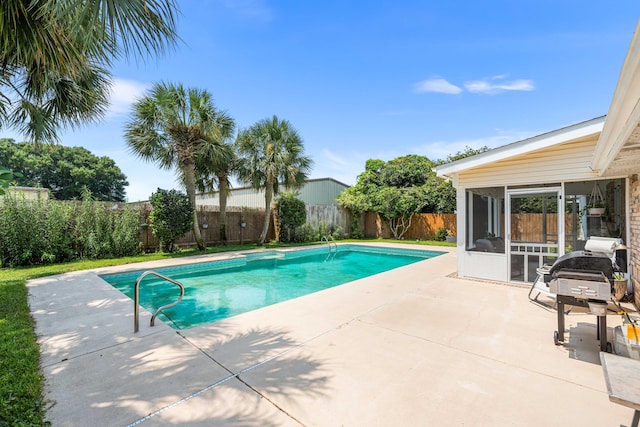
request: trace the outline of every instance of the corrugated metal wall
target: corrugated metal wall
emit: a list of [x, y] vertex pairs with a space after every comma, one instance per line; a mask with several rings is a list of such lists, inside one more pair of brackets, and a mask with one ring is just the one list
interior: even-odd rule
[[308, 180], [304, 186], [299, 191], [299, 198], [309, 205], [335, 205], [337, 196], [349, 186], [347, 186], [332, 179], [318, 179], [316, 180]]
[[[304, 201], [306, 205], [335, 205], [337, 196], [348, 186], [330, 178], [317, 179], [307, 180], [304, 186], [297, 190], [299, 194], [299, 198]], [[257, 191], [249, 187], [231, 189], [227, 202], [227, 207], [241, 207], [257, 209], [263, 209], [265, 206], [264, 190]], [[219, 194], [217, 191], [212, 193], [198, 194], [196, 198], [197, 205], [212, 206], [219, 206]], [[290, 191], [284, 188], [280, 188], [281, 191]]]
[[[264, 191], [257, 191], [252, 188], [244, 187], [242, 188], [232, 189], [227, 199], [227, 208], [234, 207], [241, 208], [243, 207], [253, 209], [265, 209], [265, 195]], [[217, 192], [196, 195], [196, 204], [199, 206], [219, 207], [219, 192]]]

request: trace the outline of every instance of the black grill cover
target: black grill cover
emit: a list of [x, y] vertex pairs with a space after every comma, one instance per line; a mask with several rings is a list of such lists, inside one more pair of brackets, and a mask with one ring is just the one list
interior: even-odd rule
[[549, 274], [554, 277], [554, 272], [565, 269], [588, 271], [597, 271], [603, 273], [612, 284], [613, 282], [613, 266], [612, 261], [610, 258], [603, 254], [586, 251], [575, 251], [564, 255], [556, 260], [550, 269]]

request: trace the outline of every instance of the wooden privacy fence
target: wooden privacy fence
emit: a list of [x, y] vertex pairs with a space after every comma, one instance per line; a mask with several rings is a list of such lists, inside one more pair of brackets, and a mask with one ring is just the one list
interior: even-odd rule
[[[256, 209], [232, 207], [228, 207], [226, 211], [227, 223], [227, 243], [235, 243], [258, 242], [264, 221], [265, 209]], [[335, 205], [308, 205], [307, 210], [307, 222], [316, 227], [322, 222], [331, 226], [340, 226], [346, 234], [350, 232], [350, 214], [345, 210]], [[202, 205], [198, 209], [198, 218], [202, 237], [206, 244], [221, 244], [219, 224], [219, 207]], [[138, 204], [142, 210], [140, 240], [145, 250], [155, 250], [159, 248], [159, 241], [154, 235], [150, 228], [148, 219], [151, 209], [150, 204]], [[184, 237], [175, 243], [181, 247], [192, 247], [196, 245], [195, 238], [191, 230]], [[275, 211], [272, 210], [271, 220], [265, 241], [270, 241], [276, 239], [276, 230], [274, 224]], [[240, 225], [244, 223], [244, 228]]]
[[[456, 232], [456, 214], [439, 214], [423, 213], [414, 215], [409, 229], [402, 238], [407, 239], [433, 240], [439, 228], [443, 228], [451, 231], [455, 236]], [[380, 238], [392, 238], [393, 236], [386, 221], [378, 214], [373, 212], [369, 212], [364, 215], [362, 220], [365, 237]]]
[[521, 213], [521, 214], [511, 214], [511, 238], [515, 241], [538, 242], [547, 242], [551, 236], [555, 240], [558, 234], [557, 219], [557, 214], [546, 214], [546, 234], [544, 237], [545, 231], [543, 225], [543, 214], [539, 213]]
[[[227, 212], [227, 243], [240, 243], [257, 242], [261, 232], [264, 219], [264, 210], [229, 208]], [[410, 229], [405, 233], [404, 238], [409, 239], [433, 240], [439, 228], [443, 228], [456, 233], [456, 214], [419, 214], [414, 216]], [[198, 209], [198, 219], [203, 240], [209, 245], [222, 243], [220, 239], [219, 218], [219, 210], [201, 205]], [[381, 238], [389, 238], [393, 237], [386, 223], [378, 214], [370, 212], [364, 215], [361, 219], [366, 237]], [[149, 205], [143, 205], [141, 213], [140, 241], [146, 251], [157, 250], [159, 246], [159, 241], [154, 235], [149, 225], [148, 217], [151, 209]], [[175, 243], [180, 247], [192, 247], [196, 245], [195, 239], [191, 230], [184, 237]], [[275, 239], [275, 229], [272, 217], [266, 239], [268, 241]], [[344, 232], [349, 232], [347, 227]]]
[[[233, 208], [227, 209], [227, 243], [257, 242], [261, 232], [264, 219], [264, 210]], [[531, 213], [511, 214], [512, 239], [520, 241], [543, 241], [555, 239], [558, 233], [557, 224], [557, 214], [547, 214], [546, 236], [543, 236], [543, 227], [542, 214]], [[403, 238], [409, 240], [433, 240], [439, 228], [451, 231], [453, 235], [457, 235], [456, 222], [456, 214], [435, 214], [426, 213], [414, 215], [409, 231], [404, 234]], [[219, 211], [215, 207], [201, 206], [198, 209], [198, 217], [202, 236], [206, 244], [220, 244]], [[393, 236], [386, 221], [378, 214], [373, 212], [367, 212], [361, 219], [361, 224], [365, 237], [372, 238], [392, 238]], [[148, 218], [150, 211], [150, 206], [146, 205], [142, 208], [142, 226], [140, 232], [140, 240], [145, 250], [156, 250], [159, 246], [159, 242], [148, 226]], [[191, 230], [183, 238], [176, 242], [177, 246], [188, 247], [195, 246], [195, 240]], [[276, 239], [273, 215], [265, 241]], [[572, 215], [565, 215], [565, 230], [569, 231], [573, 229]], [[345, 225], [345, 219], [341, 219], [337, 225]], [[319, 219], [311, 217], [311, 223]], [[344, 231], [348, 233], [350, 227], [345, 227]]]
[[[511, 214], [511, 238], [516, 241], [531, 242], [544, 242], [557, 239], [558, 229], [558, 213], [546, 213], [546, 228], [543, 220], [544, 218], [542, 213], [521, 213], [521, 214]], [[564, 215], [564, 227], [566, 233], [570, 233], [573, 229], [573, 217], [571, 214]]]
[[[231, 208], [226, 210], [226, 227], [227, 243], [246, 243], [258, 241], [264, 222], [265, 210]], [[204, 206], [200, 206], [197, 211], [201, 234], [204, 241], [207, 245], [223, 243], [220, 238], [219, 210]], [[151, 209], [149, 205], [144, 205], [141, 212], [142, 218], [140, 233], [140, 241], [146, 251], [159, 249], [159, 241], [150, 229], [148, 219]], [[191, 230], [184, 237], [176, 242], [179, 247], [192, 247], [196, 245], [195, 238]], [[274, 240], [273, 219], [267, 234], [266, 241]]]

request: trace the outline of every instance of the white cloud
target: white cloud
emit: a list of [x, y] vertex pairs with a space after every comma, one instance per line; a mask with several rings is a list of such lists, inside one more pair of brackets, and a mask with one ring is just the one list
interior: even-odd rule
[[448, 82], [448, 81], [442, 78], [433, 78], [419, 82], [414, 85], [414, 90], [419, 93], [431, 92], [449, 94], [458, 94], [462, 92], [461, 88]]
[[508, 76], [504, 75], [501, 75], [499, 76], [495, 76], [490, 79], [478, 80], [465, 82], [464, 86], [467, 91], [474, 93], [495, 94], [507, 91], [532, 91], [535, 87], [533, 81], [522, 79], [507, 81], [501, 81]]
[[465, 90], [472, 93], [493, 94], [502, 93], [508, 91], [531, 91], [535, 89], [534, 81], [526, 79], [504, 80], [509, 76], [506, 74], [494, 76], [490, 78], [468, 81], [464, 83], [464, 89], [449, 82], [445, 79], [439, 77], [426, 80], [419, 82], [414, 85], [414, 91], [418, 93], [425, 93], [429, 92], [449, 94], [458, 94]]
[[114, 78], [111, 87], [110, 106], [107, 112], [107, 117], [111, 117], [123, 115], [129, 113], [132, 104], [139, 98], [143, 96], [145, 91], [151, 86], [148, 84], [132, 80]]

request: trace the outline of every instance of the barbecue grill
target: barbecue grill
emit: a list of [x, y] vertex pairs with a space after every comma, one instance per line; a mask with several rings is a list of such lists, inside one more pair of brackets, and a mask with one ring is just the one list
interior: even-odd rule
[[614, 261], [604, 253], [586, 250], [572, 252], [558, 258], [553, 265], [540, 271], [549, 287], [551, 293], [556, 294], [558, 322], [558, 329], [554, 334], [554, 341], [556, 345], [564, 344], [564, 314], [564, 305], [588, 307], [593, 315], [597, 315], [597, 336], [602, 351], [610, 351], [611, 346], [607, 341], [606, 317], [608, 304], [614, 291], [614, 270], [617, 271]]

